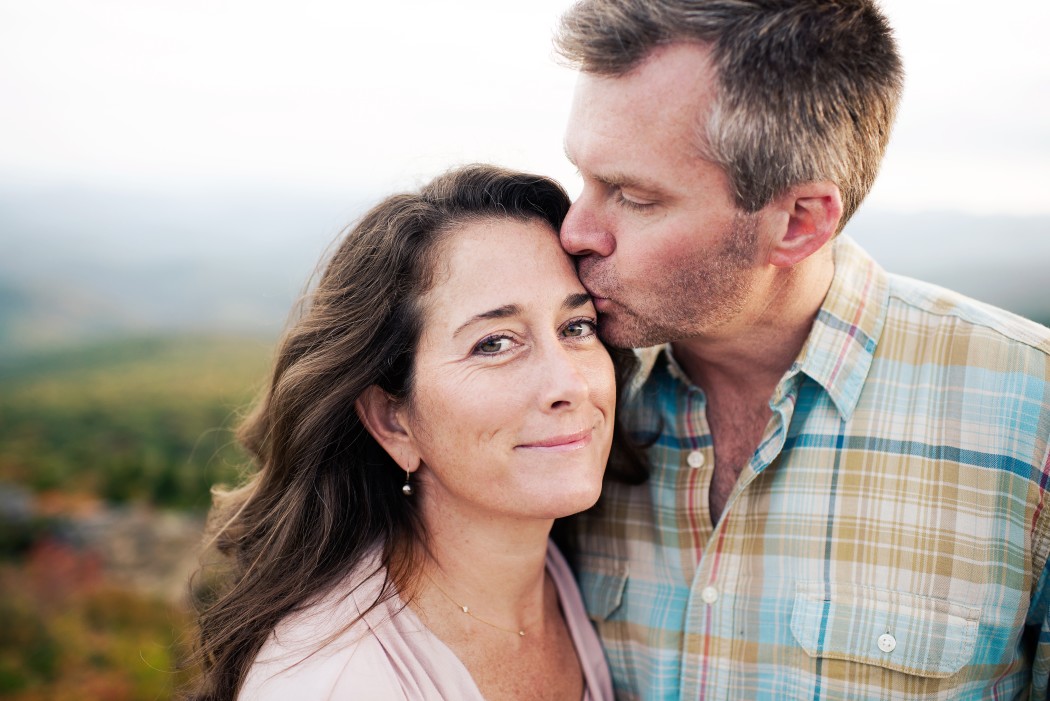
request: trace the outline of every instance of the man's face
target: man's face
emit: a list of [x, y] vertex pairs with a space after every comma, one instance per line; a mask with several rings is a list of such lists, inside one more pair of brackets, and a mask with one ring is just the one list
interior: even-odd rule
[[748, 215], [736, 207], [723, 169], [699, 157], [702, 131], [716, 87], [705, 48], [694, 44], [675, 44], [656, 51], [627, 75], [611, 78], [582, 74], [577, 85], [566, 137], [566, 152], [583, 177], [584, 191], [571, 208], [560, 233], [563, 248], [578, 257], [578, 271], [601, 316], [601, 335], [616, 346], [640, 347], [706, 335], [733, 321], [747, 305], [758, 266], [760, 239], [758, 215]]

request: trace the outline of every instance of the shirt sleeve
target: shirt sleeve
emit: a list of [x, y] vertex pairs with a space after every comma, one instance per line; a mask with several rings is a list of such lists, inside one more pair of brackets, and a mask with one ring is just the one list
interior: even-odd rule
[[[1050, 560], [1048, 556], [1050, 548], [1050, 519], [1045, 508], [1040, 516], [1037, 520], [1033, 539], [1033, 557], [1036, 563], [1043, 561], [1043, 567], [1030, 604], [1024, 634], [1030, 640], [1035, 637], [1035, 651], [1032, 667], [1032, 684], [1030, 698], [1035, 699], [1050, 699], [1048, 684], [1050, 680]], [[1046, 470], [1050, 472], [1050, 447], [1045, 460]]]
[[1050, 607], [1048, 607], [1048, 573], [1045, 568], [1037, 589], [1037, 598], [1033, 599], [1028, 619], [1026, 634], [1032, 636], [1038, 635], [1032, 669], [1032, 682], [1031, 699], [1048, 699], [1048, 676], [1050, 676]]

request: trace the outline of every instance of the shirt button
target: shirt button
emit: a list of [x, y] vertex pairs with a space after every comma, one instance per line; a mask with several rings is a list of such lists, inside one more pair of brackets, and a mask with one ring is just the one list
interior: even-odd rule
[[692, 450], [687, 457], [687, 464], [694, 469], [702, 467], [705, 462], [705, 458], [703, 452], [696, 450]]
[[878, 646], [880, 650], [886, 653], [890, 653], [896, 648], [897, 642], [894, 636], [888, 633], [881, 635], [878, 639]]
[[716, 587], [712, 586], [706, 586], [701, 592], [701, 599], [707, 604], [713, 604], [719, 599], [719, 593]]

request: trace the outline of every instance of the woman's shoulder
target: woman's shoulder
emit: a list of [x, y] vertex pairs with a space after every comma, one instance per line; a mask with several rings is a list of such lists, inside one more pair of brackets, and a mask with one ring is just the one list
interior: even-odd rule
[[386, 572], [376, 558], [368, 558], [339, 584], [278, 624], [256, 656], [239, 695], [239, 699], [327, 699], [338, 695], [351, 680], [357, 699], [362, 689], [375, 689], [376, 693], [362, 698], [399, 698], [397, 681], [383, 638], [394, 633], [388, 624], [404, 607], [396, 593], [388, 592]]
[[358, 568], [339, 586], [280, 623], [259, 652], [245, 680], [239, 699], [257, 701], [352, 699], [364, 701], [458, 699], [463, 701], [482, 700], [471, 677], [454, 653], [433, 634], [389, 586], [386, 570], [378, 565], [378, 558]]
[[407, 699], [403, 686], [381, 642], [373, 636], [363, 635], [349, 644], [333, 648], [322, 648], [304, 656], [297, 650], [292, 654], [265, 647], [249, 672], [238, 698], [247, 701], [285, 701], [289, 699], [301, 699], [305, 701], [318, 701], [343, 698], [361, 699], [370, 701]]

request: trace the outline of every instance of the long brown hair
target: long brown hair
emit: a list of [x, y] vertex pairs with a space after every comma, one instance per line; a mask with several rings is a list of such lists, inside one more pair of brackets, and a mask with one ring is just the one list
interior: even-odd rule
[[[377, 547], [390, 576], [376, 604], [410, 582], [423, 533], [414, 501], [401, 495], [403, 472], [361, 425], [354, 402], [372, 384], [404, 400], [411, 392], [414, 355], [423, 322], [420, 298], [429, 290], [438, 246], [444, 236], [466, 222], [489, 218], [537, 219], [558, 230], [570, 204], [567, 196], [555, 180], [484, 165], [472, 165], [452, 170], [414, 193], [394, 195], [378, 204], [347, 232], [299, 315], [279, 342], [270, 387], [239, 429], [239, 438], [258, 468], [246, 485], [231, 491], [216, 490], [210, 525], [218, 550], [228, 558], [221, 582], [197, 598], [199, 637], [197, 660], [203, 671], [188, 697], [200, 701], [234, 699], [260, 647], [280, 620], [333, 587]], [[614, 351], [620, 374], [628, 372], [629, 360]]]

